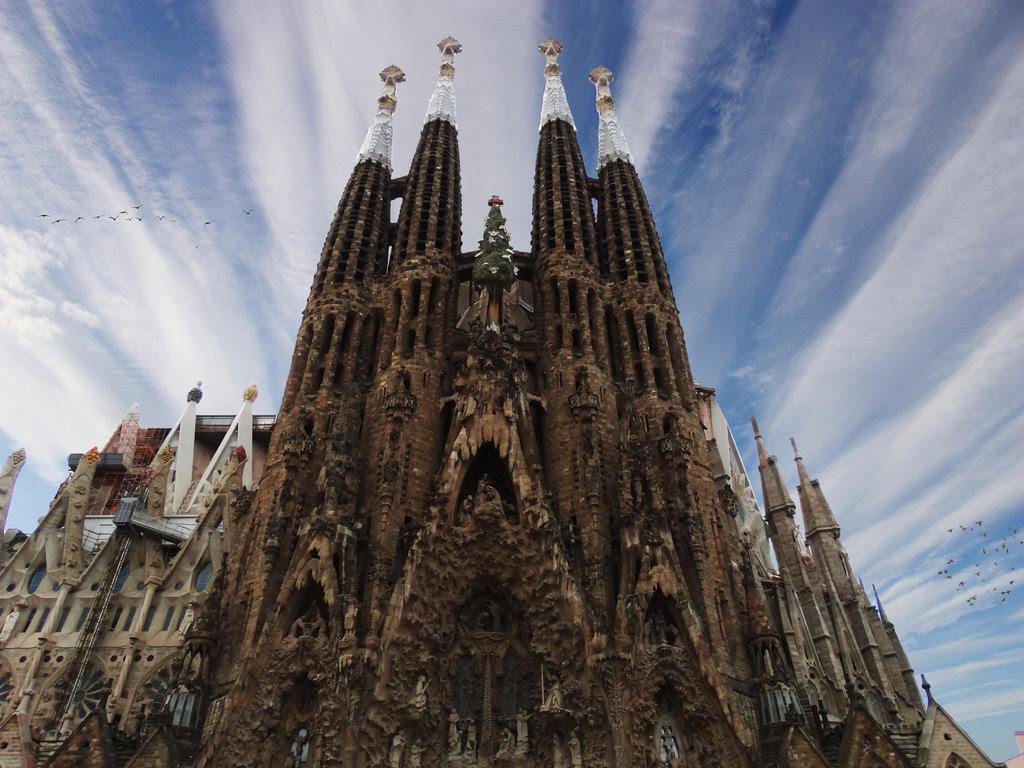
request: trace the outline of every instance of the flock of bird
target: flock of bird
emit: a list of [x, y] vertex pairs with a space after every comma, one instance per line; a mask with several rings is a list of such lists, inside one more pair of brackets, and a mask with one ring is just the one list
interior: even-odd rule
[[[1024, 539], [1020, 535], [1020, 530], [1011, 526], [1006, 536], [997, 540], [990, 532], [983, 529], [984, 521], [978, 520], [970, 524], [947, 529], [948, 534], [971, 537], [972, 541], [969, 551], [959, 559], [951, 557], [945, 562], [945, 567], [936, 574], [956, 584], [953, 590], [957, 593], [973, 593], [964, 601], [972, 607], [976, 606], [979, 598], [988, 592], [998, 592], [1000, 602], [1005, 604], [1013, 591], [1010, 587], [1015, 584], [1016, 566], [1008, 564], [1021, 552], [1014, 545], [1024, 547]], [[988, 586], [999, 577], [1008, 575], [1015, 577], [1004, 581], [1002, 590], [999, 584]], [[959, 563], [959, 572], [954, 575], [949, 568]]]
[[[134, 221], [143, 222], [144, 218], [142, 214], [144, 203], [138, 203], [120, 211], [115, 215], [103, 213], [86, 217], [81, 215], [74, 218], [67, 216], [56, 216], [46, 213], [39, 213], [36, 218], [49, 219], [50, 226], [70, 222], [76, 224], [83, 221], [108, 219], [112, 221]], [[153, 215], [156, 220], [170, 224], [177, 224], [177, 219], [166, 215]], [[254, 208], [242, 209], [242, 214], [249, 216], [253, 215]], [[202, 225], [205, 227], [214, 225], [213, 220], [205, 220]], [[197, 243], [196, 250], [200, 247]]]

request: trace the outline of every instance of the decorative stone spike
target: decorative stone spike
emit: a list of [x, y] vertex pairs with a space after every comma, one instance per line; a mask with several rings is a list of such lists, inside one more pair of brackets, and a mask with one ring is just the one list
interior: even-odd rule
[[555, 120], [563, 120], [576, 128], [561, 77], [561, 71], [557, 61], [559, 55], [563, 49], [562, 43], [554, 38], [550, 37], [540, 43], [539, 50], [546, 56], [545, 77], [545, 85], [543, 97], [540, 124], [541, 129], [547, 122]]
[[453, 80], [455, 71], [454, 64], [454, 56], [462, 51], [462, 46], [456, 38], [449, 36], [441, 40], [437, 46], [442, 55], [442, 60], [435, 88], [429, 100], [424, 124], [435, 120], [444, 120], [456, 126], [456, 106]]
[[596, 105], [599, 116], [598, 161], [599, 168], [614, 160], [623, 160], [632, 164], [632, 156], [615, 111], [610, 85], [614, 78], [613, 71], [600, 65], [590, 72], [590, 79], [596, 89]]
[[392, 65], [383, 70], [379, 75], [384, 85], [384, 91], [378, 101], [378, 109], [373, 121], [368, 130], [356, 159], [357, 163], [367, 160], [372, 160], [391, 168], [393, 133], [393, 114], [397, 105], [396, 91], [397, 85], [405, 81], [405, 74], [399, 67]]

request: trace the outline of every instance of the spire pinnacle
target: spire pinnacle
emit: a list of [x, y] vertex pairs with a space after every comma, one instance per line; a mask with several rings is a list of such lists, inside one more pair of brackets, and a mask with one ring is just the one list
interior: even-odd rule
[[877, 608], [881, 619], [883, 623], [890, 623], [884, 609], [883, 605], [876, 587], [873, 583], [872, 586], [873, 591]]
[[789, 438], [794, 451], [800, 484], [798, 488], [801, 509], [803, 513], [805, 534], [809, 537], [817, 531], [833, 531], [837, 537], [840, 528], [822, 491], [818, 481], [811, 479], [798, 449], [794, 438]]
[[759, 459], [759, 471], [761, 476], [763, 497], [766, 511], [770, 513], [778, 509], [785, 509], [788, 515], [792, 515], [794, 506], [788, 491], [779, 471], [776, 457], [768, 454], [761, 434], [756, 419], [752, 417], [751, 422], [757, 447]]
[[790, 442], [793, 449], [795, 463], [796, 463], [801, 486], [809, 488], [811, 483], [810, 479], [799, 451], [794, 437], [790, 437]]
[[454, 56], [462, 51], [462, 45], [457, 39], [451, 36], [447, 36], [440, 41], [437, 46], [442, 55], [442, 59], [435, 88], [430, 98], [424, 121], [426, 123], [436, 120], [444, 120], [456, 126], [456, 109], [453, 80], [455, 71], [454, 64]]
[[613, 160], [623, 160], [632, 164], [632, 156], [615, 111], [610, 85], [614, 78], [613, 72], [606, 67], [600, 66], [590, 71], [590, 79], [596, 90], [596, 106], [599, 116], [598, 165], [599, 169]]
[[393, 114], [397, 105], [396, 92], [397, 85], [405, 81], [405, 74], [399, 67], [392, 65], [383, 70], [379, 75], [384, 85], [384, 90], [378, 101], [377, 112], [368, 130], [356, 159], [357, 163], [367, 160], [373, 160], [391, 168], [393, 128]]
[[570, 124], [575, 130], [576, 126], [570, 108], [562, 80], [558, 57], [563, 49], [563, 44], [552, 36], [539, 43], [539, 51], [545, 55], [546, 63], [544, 71], [545, 79], [545, 85], [542, 102], [540, 129], [548, 122], [560, 119]]

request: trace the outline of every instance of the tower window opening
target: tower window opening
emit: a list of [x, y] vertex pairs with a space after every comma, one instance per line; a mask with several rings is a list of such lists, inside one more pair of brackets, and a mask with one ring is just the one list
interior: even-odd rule
[[403, 351], [403, 355], [409, 357], [412, 355], [416, 345], [416, 330], [413, 328], [408, 328], [404, 338]]
[[592, 350], [595, 358], [603, 368], [604, 363], [602, 357], [598, 335], [599, 335], [599, 325], [596, 294], [593, 289], [589, 289], [587, 297], [588, 321]]
[[418, 316], [421, 302], [421, 283], [419, 279], [412, 281], [410, 293], [410, 310], [409, 317], [414, 318]]
[[573, 328], [571, 332], [571, 338], [573, 354], [579, 356], [583, 354], [583, 350], [580, 330], [577, 328]]
[[619, 334], [618, 321], [610, 305], [605, 305], [605, 314], [606, 336], [612, 374], [614, 379], [619, 380], [623, 379], [623, 367], [621, 343]]
[[634, 316], [628, 312], [626, 316], [627, 322], [627, 328], [634, 367], [634, 371], [635, 383], [639, 389], [645, 389], [647, 384], [644, 369], [643, 360], [639, 338], [639, 335]]
[[570, 314], [575, 317], [579, 315], [579, 290], [577, 281], [573, 279], [569, 281], [568, 286], [569, 310]]
[[559, 287], [557, 282], [553, 277], [549, 282], [549, 293], [551, 300], [552, 314], [557, 315], [561, 315], [561, 299]]

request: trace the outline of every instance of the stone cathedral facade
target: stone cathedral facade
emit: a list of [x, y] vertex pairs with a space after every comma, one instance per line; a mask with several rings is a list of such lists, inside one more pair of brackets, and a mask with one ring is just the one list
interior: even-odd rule
[[[761, 514], [714, 391], [694, 382], [659, 236], [611, 97], [612, 72], [594, 68], [599, 142], [597, 176], [588, 175], [558, 65], [559, 42], [547, 39], [529, 253], [512, 250], [499, 196], [494, 196], [476, 249], [462, 243], [460, 165], [454, 82], [458, 40], [440, 42], [442, 62], [410, 169], [397, 177], [391, 166], [392, 127], [402, 70], [385, 68], [383, 94], [330, 227], [308, 298], [277, 419], [252, 416], [255, 389], [246, 392], [240, 413], [206, 434], [196, 388], [175, 428], [145, 431], [132, 412], [103, 449], [72, 457], [72, 471], [34, 534], [4, 537], [0, 645], [0, 766], [331, 768], [562, 768], [747, 767], [972, 768], [994, 765], [917, 682], [894, 626], [866, 594], [850, 567], [835, 514], [797, 454], [802, 532], [789, 493], [755, 423], [765, 516]], [[4, 505], [23, 454], [0, 477]], [[101, 495], [112, 472], [127, 488]]]

